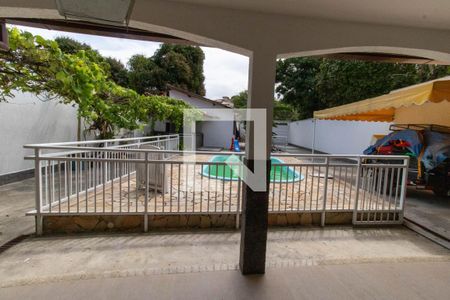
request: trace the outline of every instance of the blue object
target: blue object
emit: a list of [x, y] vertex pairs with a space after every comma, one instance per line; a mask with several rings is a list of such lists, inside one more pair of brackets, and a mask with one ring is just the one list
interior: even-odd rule
[[388, 145], [390, 141], [399, 140], [407, 141], [411, 145], [407, 149], [412, 153], [413, 153], [415, 157], [418, 157], [421, 151], [423, 144], [420, 138], [419, 133], [413, 130], [407, 130], [397, 131], [393, 132], [379, 140], [373, 145], [364, 150], [364, 154], [368, 155], [376, 153], [378, 147]]
[[450, 159], [450, 134], [441, 133], [427, 130], [424, 134], [425, 142], [427, 146], [422, 157], [422, 161], [424, 165], [427, 170], [431, 170], [437, 167], [442, 163], [448, 159]]
[[234, 141], [234, 151], [236, 152], [240, 152], [240, 149], [239, 142], [236, 138]]
[[[426, 170], [431, 170], [437, 167], [442, 163], [449, 159], [450, 159], [450, 134], [435, 132], [426, 129], [423, 134], [426, 147], [423, 155], [421, 159]], [[367, 148], [364, 152], [364, 154], [368, 155], [377, 153], [377, 148], [381, 146], [388, 145], [390, 141], [397, 140], [403, 140], [409, 142], [411, 146], [407, 147], [410, 152], [414, 154], [415, 157], [419, 157], [421, 151], [424, 146], [420, 138], [419, 133], [413, 130], [404, 130], [390, 133], [390, 134], [379, 140], [373, 145]]]

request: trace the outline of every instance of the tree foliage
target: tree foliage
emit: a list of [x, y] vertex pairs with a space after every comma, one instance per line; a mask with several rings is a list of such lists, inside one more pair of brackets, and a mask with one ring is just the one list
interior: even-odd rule
[[13, 97], [13, 90], [33, 93], [40, 96], [53, 97], [64, 103], [78, 105], [78, 115], [90, 122], [92, 130], [99, 132], [101, 138], [112, 137], [115, 131], [120, 128], [133, 130], [138, 128], [141, 124], [149, 121], [162, 120], [168, 119], [177, 126], [182, 125], [183, 109], [190, 107], [183, 102], [163, 96], [154, 96], [140, 95], [134, 90], [122, 87], [110, 79], [110, 72], [104, 68], [104, 59], [87, 46], [75, 51], [68, 49], [80, 46], [65, 40], [63, 45], [60, 41], [47, 40], [38, 35], [34, 36], [30, 33], [20, 31], [16, 28], [8, 29], [10, 50], [0, 52], [0, 100], [6, 101], [9, 97]]
[[357, 101], [387, 93], [392, 90], [441, 77], [450, 74], [448, 67], [443, 66], [427, 65], [381, 63], [308, 58], [292, 58], [277, 61], [276, 83], [277, 81], [276, 91], [282, 102], [290, 104], [297, 108], [300, 118], [311, 118], [314, 111]]
[[158, 94], [166, 92], [168, 83], [169, 84], [182, 88], [201, 95], [205, 95], [204, 79], [203, 70], [204, 54], [200, 47], [179, 45], [162, 44], [152, 57], [147, 57], [143, 55], [135, 55], [128, 61], [129, 73], [129, 87], [143, 94]]
[[[298, 114], [295, 108], [289, 104], [285, 103], [279, 101], [274, 99], [274, 104], [273, 119], [281, 121], [294, 120], [298, 119]], [[234, 107], [239, 109], [247, 107], [248, 91], [243, 91], [236, 95], [231, 97]]]
[[112, 80], [119, 85], [124, 87], [128, 87], [129, 85], [128, 75], [128, 71], [125, 66], [122, 62], [112, 57], [107, 57], [106, 56], [105, 61], [109, 66], [109, 71], [111, 81]]
[[135, 90], [139, 93], [144, 94], [157, 94], [161, 93], [160, 90], [164, 84], [163, 79], [161, 75], [161, 71], [155, 64], [152, 59], [139, 54], [137, 55], [133, 55], [128, 62], [128, 66], [129, 70], [128, 77], [129, 87]]
[[180, 45], [162, 44], [153, 56], [149, 57], [139, 54], [132, 56], [128, 62], [128, 70], [119, 60], [109, 57], [104, 57], [98, 52], [85, 43], [81, 43], [69, 37], [57, 37], [55, 40], [58, 44], [62, 52], [69, 54], [74, 54], [82, 50], [84, 50], [91, 60], [102, 66], [102, 68], [108, 72], [111, 80], [124, 87], [132, 88], [140, 94], [162, 94], [166, 92], [168, 83], [201, 95], [205, 95], [204, 78], [203, 72], [204, 54], [200, 47]]
[[276, 89], [277, 94], [282, 96], [282, 102], [291, 105], [297, 109], [300, 118], [308, 117], [312, 111], [320, 109], [321, 105], [316, 88], [315, 89], [316, 82], [315, 78], [320, 69], [320, 63], [318, 60], [309, 58], [299, 59], [295, 58], [293, 59], [280, 60], [277, 62], [276, 77], [277, 84]]
[[244, 108], [248, 107], [247, 106], [248, 93], [247, 91], [243, 91], [236, 95], [232, 96], [231, 99], [235, 108], [239, 109]]
[[75, 40], [69, 37], [63, 37], [56, 37], [55, 40], [63, 53], [70, 54], [75, 54], [83, 50], [90, 60], [100, 65], [103, 69], [109, 73], [109, 78], [119, 85], [124, 87], [128, 87], [128, 71], [125, 67], [123, 63], [116, 59], [111, 57], [103, 57], [98, 51], [94, 49], [89, 45]]

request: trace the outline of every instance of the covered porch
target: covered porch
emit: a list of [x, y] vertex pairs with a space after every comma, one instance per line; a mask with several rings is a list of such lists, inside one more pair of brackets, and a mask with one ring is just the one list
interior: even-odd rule
[[[272, 124], [274, 83], [276, 59], [295, 56], [322, 55], [341, 53], [368, 53], [382, 56], [387, 54], [404, 60], [415, 59], [424, 62], [450, 63], [450, 35], [446, 10], [439, 9], [442, 2], [434, 2], [434, 14], [426, 13], [429, 3], [416, 4], [406, 7], [401, 3], [396, 4], [386, 1], [368, 5], [355, 0], [338, 7], [324, 0], [312, 5], [301, 2], [284, 1], [280, 4], [274, 1], [263, 4], [256, 4], [252, 1], [242, 1], [238, 4], [226, 4], [215, 1], [206, 5], [200, 1], [142, 1], [136, 0], [130, 12], [124, 10], [124, 16], [128, 19], [120, 24], [147, 31], [164, 34], [166, 38], [176, 38], [204, 45], [219, 47], [250, 56], [248, 107], [266, 110], [266, 124]], [[55, 207], [64, 212], [60, 194], [65, 189], [53, 187], [54, 179], [62, 174], [61, 170], [54, 175], [55, 166], [73, 174], [76, 165], [84, 165], [84, 169], [77, 168], [78, 175], [89, 167], [91, 161], [101, 165], [113, 164], [119, 168], [118, 177], [103, 176], [102, 190], [107, 188], [105, 181], [111, 181], [111, 208], [114, 187], [119, 182], [119, 194], [123, 193], [122, 180], [132, 182], [130, 168], [123, 174], [124, 163], [142, 164], [147, 172], [151, 164], [176, 165], [169, 160], [153, 162], [148, 157], [153, 151], [113, 149], [84, 149], [80, 147], [79, 152], [102, 153], [101, 157], [55, 155], [36, 152], [36, 178], [43, 178], [36, 185], [36, 215], [38, 234], [43, 225], [43, 218]], [[296, 188], [276, 189], [276, 181], [264, 191], [255, 191], [242, 184], [242, 203], [231, 207], [242, 208], [241, 270], [245, 274], [265, 273], [265, 263], [269, 207], [277, 203], [276, 192], [293, 202], [294, 197], [288, 198]], [[358, 216], [363, 216], [362, 221], [379, 221], [375, 216], [383, 215], [379, 211], [380, 198], [398, 199], [394, 202], [402, 205], [404, 193], [391, 193], [390, 182], [396, 187], [401, 187], [401, 172], [407, 165], [407, 160], [397, 164], [366, 165], [362, 157], [356, 157], [349, 168], [353, 171], [355, 183], [352, 189], [355, 193], [352, 202], [343, 197], [341, 202], [351, 206], [352, 222], [358, 222]], [[337, 202], [333, 192], [329, 191], [330, 170], [343, 167], [330, 167], [332, 157], [317, 157], [321, 162], [309, 157], [310, 163], [285, 160], [295, 169], [307, 168], [305, 182], [306, 190], [311, 186], [312, 191], [308, 194], [297, 193], [304, 205], [290, 205], [292, 209], [308, 208], [320, 213], [321, 225], [326, 223], [327, 209]], [[1, 3], [0, 18], [21, 19], [64, 20], [66, 16], [59, 14], [54, 1], [38, 1], [27, 3], [6, 0]], [[267, 141], [264, 157], [255, 157], [255, 150], [259, 145], [254, 138], [256, 129], [250, 127], [248, 131], [245, 164], [252, 169], [257, 164], [270, 164], [271, 130], [264, 130]], [[85, 186], [85, 193], [78, 177], [76, 195], [70, 192], [65, 194], [78, 200], [77, 214], [84, 194], [85, 200], [84, 208], [89, 210], [88, 200], [98, 195], [89, 189], [96, 189], [98, 182]], [[143, 229], [148, 228], [149, 204], [151, 193], [146, 187], [143, 206], [137, 203], [142, 202], [138, 196], [133, 208], [143, 210]], [[98, 8], [85, 16], [95, 23], [100, 13], [116, 15], [113, 7], [104, 1], [101, 12]], [[387, 213], [388, 221], [401, 222], [401, 209], [394, 205], [394, 215]], [[270, 171], [257, 174], [263, 180], [270, 182]], [[312, 185], [315, 169], [319, 174], [316, 185]], [[155, 200], [154, 205], [166, 209], [164, 202]], [[103, 152], [118, 154], [122, 157], [103, 156]], [[135, 158], [138, 152], [144, 153], [145, 158]], [[145, 187], [151, 178], [146, 171]], [[389, 169], [395, 169], [399, 176], [393, 176]], [[326, 179], [321, 182], [321, 167]], [[364, 200], [372, 204], [359, 206]], [[98, 178], [85, 172], [87, 177]], [[373, 195], [366, 199], [364, 193]], [[106, 205], [106, 196], [101, 203]], [[379, 213], [372, 214], [372, 208]], [[306, 183], [310, 175], [310, 185]], [[207, 163], [202, 161], [200, 168]], [[161, 154], [178, 154], [166, 152]]]

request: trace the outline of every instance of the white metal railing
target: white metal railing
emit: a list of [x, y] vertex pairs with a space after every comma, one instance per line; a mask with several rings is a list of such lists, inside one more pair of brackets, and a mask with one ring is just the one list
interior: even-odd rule
[[[235, 214], [238, 223], [241, 206], [243, 184], [237, 173], [242, 172], [238, 163], [227, 164], [220, 160], [211, 160], [212, 156], [235, 155], [241, 157], [243, 153], [225, 152], [179, 151], [179, 135], [95, 141], [30, 145], [24, 147], [34, 149], [34, 156], [26, 158], [35, 160], [36, 194], [36, 209], [32, 214], [37, 216], [39, 229], [40, 218], [45, 215], [121, 215], [128, 214], [148, 216], [154, 214]], [[273, 154], [269, 192], [269, 213], [307, 212], [320, 213], [322, 226], [326, 223], [327, 213], [338, 212], [353, 213], [353, 224], [402, 223], [408, 160], [406, 156], [378, 156]], [[190, 158], [195, 152], [196, 160]]]
[[[385, 224], [390, 223], [395, 224], [403, 222], [403, 214], [407, 173], [409, 158], [405, 156], [381, 156], [353, 155], [275, 154], [272, 156], [285, 159], [283, 163], [272, 164], [272, 168], [291, 169], [293, 173], [302, 174], [301, 180], [291, 180], [287, 177], [278, 177], [270, 183], [269, 204], [269, 210], [273, 212], [321, 212], [321, 224], [325, 225], [326, 212], [353, 212], [353, 224]], [[300, 162], [292, 161], [293, 157]]]

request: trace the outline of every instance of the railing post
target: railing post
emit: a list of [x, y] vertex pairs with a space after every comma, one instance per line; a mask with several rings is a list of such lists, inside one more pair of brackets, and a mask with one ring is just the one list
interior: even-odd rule
[[148, 230], [148, 209], [149, 189], [149, 173], [148, 152], [145, 152], [145, 197], [144, 220], [144, 232], [147, 232]]
[[237, 199], [236, 218], [236, 225], [235, 223], [236, 229], [239, 229], [240, 225], [240, 213], [241, 195], [241, 173], [239, 165], [238, 167], [238, 184]]
[[[329, 165], [329, 157], [326, 157], [325, 166], [326, 170], [325, 171], [325, 178], [324, 176], [325, 181], [324, 185], [323, 202], [323, 206], [321, 216], [321, 226], [324, 227], [325, 225], [326, 210], [327, 192], [328, 183]], [[320, 173], [319, 175], [319, 181], [320, 179]], [[319, 169], [320, 171], [320, 166]]]
[[399, 223], [403, 223], [404, 205], [405, 198], [407, 186], [407, 178], [409, 163], [409, 157], [405, 157], [407, 158], [404, 158], [403, 170], [402, 179], [402, 186], [400, 198], [400, 206], [399, 219]]
[[356, 223], [357, 219], [357, 214], [359, 197], [360, 181], [362, 165], [361, 160], [361, 156], [358, 156], [357, 170], [356, 175], [356, 191], [354, 208], [353, 213], [352, 221], [352, 225], [354, 225]]
[[38, 235], [42, 235], [43, 231], [43, 221], [41, 213], [42, 191], [41, 189], [42, 187], [41, 162], [40, 159], [41, 150], [39, 148], [35, 148], [35, 200], [36, 214], [35, 218], [36, 234]]
[[[109, 172], [108, 163], [109, 162], [105, 161], [105, 175], [106, 181], [104, 182], [108, 182], [109, 180]], [[107, 160], [109, 156], [107, 150], [104, 151], [105, 157], [106, 161]], [[105, 142], [104, 145], [105, 150], [108, 146], [108, 142]]]

